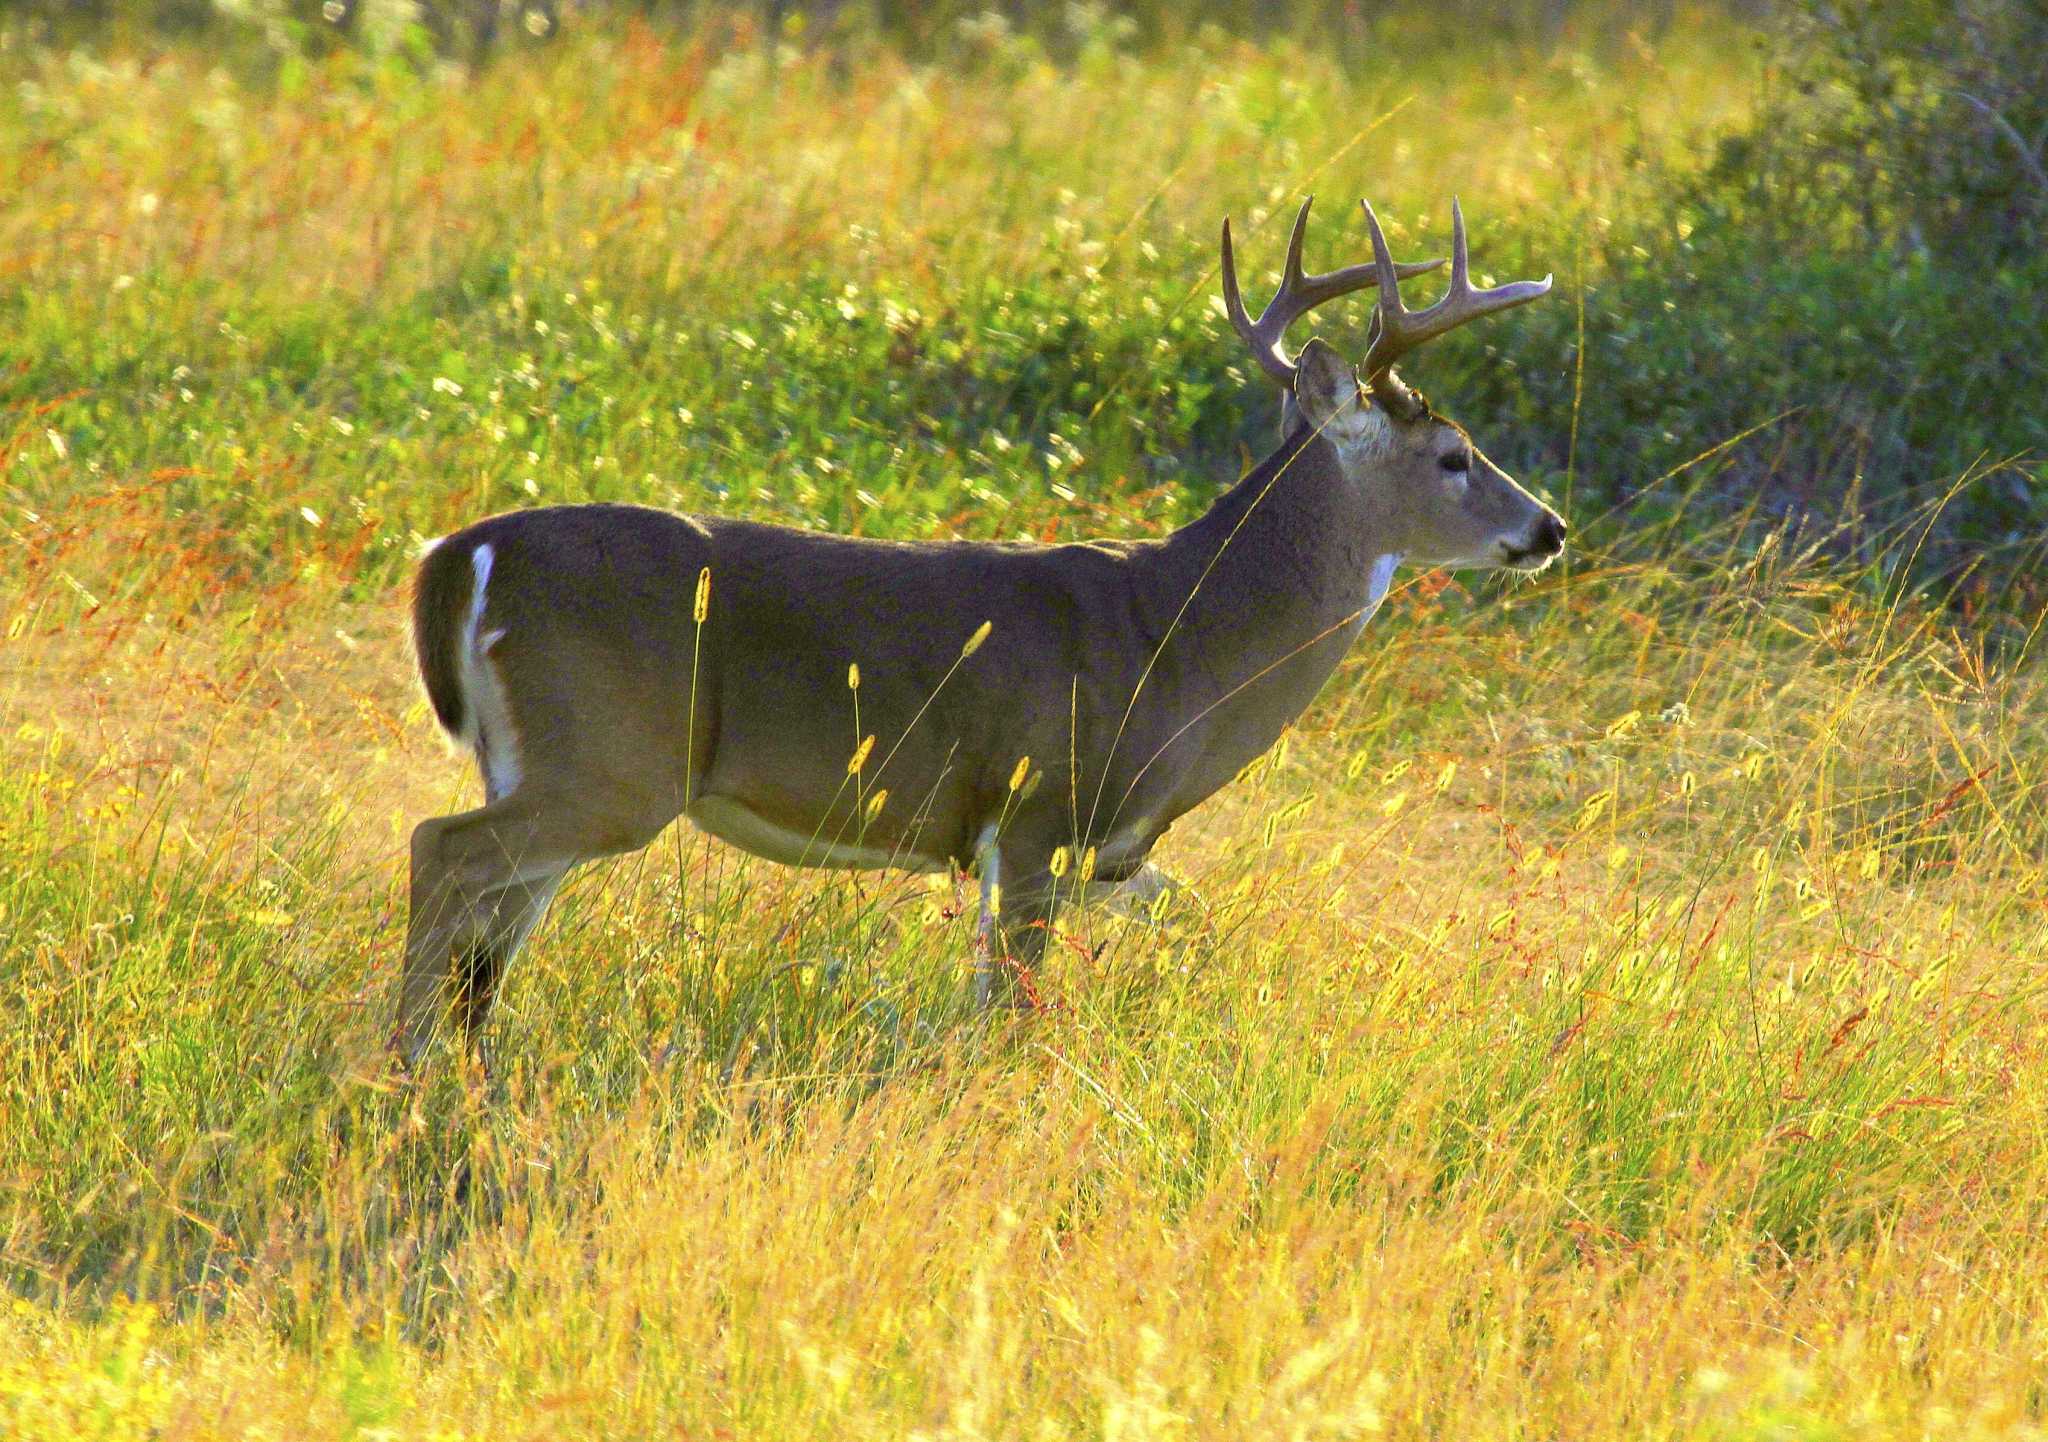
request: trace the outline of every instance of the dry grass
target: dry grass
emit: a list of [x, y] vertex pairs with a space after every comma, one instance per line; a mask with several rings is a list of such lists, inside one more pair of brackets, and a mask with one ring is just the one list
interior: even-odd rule
[[[1283, 750], [1174, 832], [1161, 860], [1203, 893], [1153, 926], [1094, 912], [1067, 917], [1038, 1014], [985, 1024], [967, 1009], [970, 912], [923, 882], [793, 874], [680, 835], [574, 886], [508, 984], [490, 1087], [446, 1064], [415, 1094], [385, 1070], [407, 827], [469, 794], [416, 697], [391, 580], [419, 524], [479, 505], [501, 470], [569, 494], [623, 435], [561, 423], [534, 461], [425, 383], [442, 349], [468, 353], [467, 406], [515, 372], [508, 310], [454, 304], [449, 277], [495, 246], [524, 287], [606, 293], [618, 308], [842, 264], [929, 279], [1055, 267], [1035, 241], [1061, 183], [1100, 182], [1064, 214], [1116, 255], [1174, 238], [1291, 140], [1243, 140], [1247, 99], [1284, 72], [1239, 53], [1190, 101], [1184, 69], [1139, 67], [1136, 105], [1099, 78], [967, 82], [883, 66], [838, 84], [801, 66], [773, 106], [753, 69], [639, 39], [571, 52], [549, 88], [508, 70], [462, 92], [328, 78], [309, 100], [228, 95], [240, 120], [217, 126], [198, 74], [35, 79], [78, 113], [70, 151], [40, 162], [13, 96], [4, 248], [50, 284], [16, 309], [70, 366], [170, 335], [201, 380], [108, 370], [75, 402], [46, 355], [13, 402], [0, 617], [0, 1089], [0, 1433], [38, 1436], [1335, 1437], [2040, 1437], [2048, 1372], [2041, 665], [2021, 650], [1999, 661], [1896, 589], [1720, 533], [1582, 549], [1569, 569], [1510, 591], [1410, 583]], [[1628, 105], [1643, 73], [1544, 72], [1515, 103], [1488, 90], [1407, 141], [1497, 214], [1550, 200], [1622, 134], [1714, 111], [1741, 81], [1694, 58], [1665, 93]], [[348, 349], [338, 304], [427, 358], [404, 406], [380, 406], [371, 362], [269, 387], [218, 326]], [[1298, 182], [1394, 100], [1306, 66], [1318, 124], [1285, 175]], [[1527, 110], [1555, 165], [1527, 174], [1471, 140]], [[1004, 492], [1005, 528], [1085, 523], [1028, 476]], [[656, 395], [700, 384], [701, 353], [651, 347], [633, 362]], [[665, 108], [728, 86], [697, 136]], [[1119, 165], [1061, 158], [1093, 145], [1123, 127]], [[910, 498], [876, 525], [937, 528]], [[879, 244], [848, 233], [880, 210], [898, 218]]]

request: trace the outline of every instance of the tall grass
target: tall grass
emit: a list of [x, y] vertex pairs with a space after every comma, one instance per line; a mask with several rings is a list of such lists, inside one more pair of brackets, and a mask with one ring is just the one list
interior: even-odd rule
[[[409, 1090], [387, 1065], [408, 826], [471, 800], [412, 682], [396, 587], [417, 536], [508, 503], [613, 495], [897, 535], [1151, 533], [1193, 510], [1272, 425], [1208, 306], [1216, 212], [1265, 216], [1319, 187], [1318, 265], [1357, 241], [1339, 197], [1370, 187], [1420, 248], [1459, 189], [1490, 264], [1531, 209], [1596, 215], [1631, 143], [1654, 148], [1740, 99], [1743, 74], [1706, 41], [1602, 68], [1565, 62], [1504, 80], [1425, 60], [1377, 81], [1240, 49], [981, 75], [711, 55], [632, 34], [442, 88], [343, 57], [276, 94], [216, 82], [189, 56], [131, 69], [39, 61], [1, 101], [7, 442], [0, 637], [0, 1250], [0, 1430], [16, 1436], [441, 1435], [1120, 1437], [2036, 1435], [2043, 1424], [2043, 676], [2027, 626], [1995, 656], [1901, 579], [1914, 531], [1864, 571], [1681, 507], [1653, 532], [1581, 512], [1572, 564], [1526, 586], [1410, 580], [1290, 740], [1174, 833], [1160, 858], [1199, 893], [1151, 918], [1068, 913], [1029, 1016], [989, 1023], [969, 1008], [973, 899], [964, 882], [778, 870], [684, 833], [575, 881], [507, 982], [489, 1080], [446, 1057]], [[1527, 367], [1509, 319], [1470, 344]]]

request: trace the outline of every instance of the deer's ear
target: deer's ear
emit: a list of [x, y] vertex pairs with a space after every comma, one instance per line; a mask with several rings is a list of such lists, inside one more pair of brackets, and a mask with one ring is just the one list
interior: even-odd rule
[[1319, 431], [1348, 434], [1362, 416], [1364, 404], [1355, 370], [1330, 345], [1318, 338], [1310, 338], [1297, 356], [1293, 391], [1295, 403], [1311, 428]]

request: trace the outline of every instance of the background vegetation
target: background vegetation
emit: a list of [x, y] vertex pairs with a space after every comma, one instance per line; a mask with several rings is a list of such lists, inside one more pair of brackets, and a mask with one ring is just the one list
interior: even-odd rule
[[[9, 1435], [1362, 1436], [2038, 1436], [2044, 1424], [2044, 815], [2040, 583], [2042, 98], [2026, 72], [2040, 15], [2022, 6], [1749, 14], [1565, 9], [1479, 36], [1397, 7], [1360, 16], [1349, 40], [1308, 7], [1239, 33], [1133, 8], [979, 17], [918, 9], [559, 16], [548, 43], [276, 10], [108, 7], [95, 15], [18, 9], [0, 33], [0, 930], [0, 1431]], [[895, 536], [1151, 534], [1192, 514], [1271, 438], [1274, 414], [1214, 308], [1215, 223], [1232, 213], [1260, 270], [1310, 190], [1317, 266], [1363, 250], [1354, 197], [1369, 192], [1409, 252], [1442, 247], [1457, 192], [1493, 275], [1559, 273], [1557, 298], [1434, 345], [1413, 377], [1573, 518], [1570, 561], [1529, 586], [1412, 578], [1289, 742], [1175, 833], [1162, 859], [1202, 896], [1155, 919], [1071, 915], [1033, 1015], [988, 1025], [965, 1005], [971, 909], [961, 884], [790, 873], [681, 834], [573, 886], [508, 984], [488, 1084], [449, 1058], [408, 1091], [385, 1063], [409, 825], [469, 801], [411, 680], [399, 588], [419, 539], [510, 504], [614, 496]], [[1362, 311], [1333, 306], [1322, 333], [1362, 347]]]

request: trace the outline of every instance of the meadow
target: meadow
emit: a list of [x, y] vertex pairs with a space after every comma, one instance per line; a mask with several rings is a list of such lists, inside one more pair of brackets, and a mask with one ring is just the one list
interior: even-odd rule
[[[966, 29], [945, 63], [606, 26], [474, 71], [344, 52], [249, 70], [199, 48], [0, 53], [0, 1031], [0, 1435], [19, 1437], [1361, 1438], [1365, 1437], [2041, 1438], [2048, 1429], [2048, 798], [2038, 591], [1980, 613], [1916, 566], [1943, 507], [1992, 482], [1964, 468], [1846, 548], [1730, 490], [1796, 395], [1733, 401], [1692, 434], [1630, 422], [1583, 345], [1599, 250], [1658, 167], [1679, 165], [1756, 105], [1764, 57], [1747, 31], [1697, 16], [1653, 42], [1408, 44], [1365, 65], [1208, 31], [1139, 57], [1105, 27], [1055, 62], [994, 28]], [[972, 881], [780, 870], [683, 831], [574, 881], [508, 979], [484, 1075], [450, 1052], [406, 1086], [388, 1060], [411, 825], [473, 802], [477, 783], [432, 726], [406, 640], [404, 584], [421, 541], [510, 505], [609, 497], [898, 537], [1153, 535], [1193, 515], [1272, 440], [1276, 411], [1214, 303], [1217, 221], [1232, 214], [1252, 274], [1265, 275], [1309, 191], [1315, 268], [1363, 254], [1362, 192], [1408, 252], [1443, 247], [1457, 193], [1481, 271], [1560, 276], [1553, 298], [1432, 346], [1412, 378], [1574, 523], [1566, 560], [1532, 582], [1409, 576], [1288, 740], [1169, 836], [1157, 859], [1198, 893], [1147, 915], [1065, 913], [1032, 1011], [984, 1019], [971, 1007]], [[1362, 353], [1364, 309], [1328, 310], [1319, 333]]]

